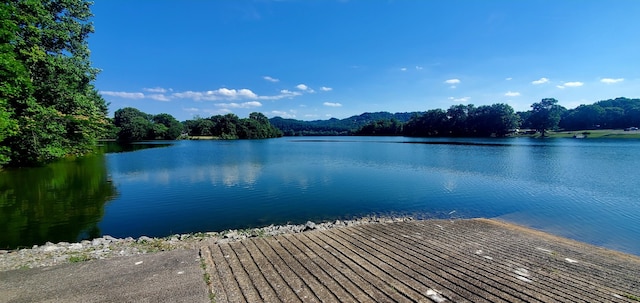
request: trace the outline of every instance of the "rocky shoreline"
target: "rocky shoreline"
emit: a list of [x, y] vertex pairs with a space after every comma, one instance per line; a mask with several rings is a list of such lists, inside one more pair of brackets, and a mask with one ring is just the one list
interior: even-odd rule
[[220, 232], [206, 232], [187, 234], [179, 234], [161, 238], [152, 238], [144, 236], [136, 239], [130, 237], [122, 239], [106, 235], [92, 240], [86, 240], [76, 243], [61, 242], [56, 244], [48, 242], [43, 245], [35, 245], [31, 248], [12, 250], [0, 250], [0, 271], [51, 266], [68, 263], [80, 262], [97, 259], [104, 259], [125, 256], [130, 256], [177, 249], [193, 249], [201, 247], [204, 241], [219, 243], [238, 241], [253, 237], [266, 237], [284, 234], [298, 233], [313, 230], [324, 230], [332, 228], [353, 226], [363, 224], [388, 223], [415, 220], [411, 217], [389, 217], [372, 216], [349, 220], [338, 220], [331, 222], [315, 223], [310, 221], [305, 224], [295, 225], [272, 225], [260, 228], [236, 230], [228, 230]]

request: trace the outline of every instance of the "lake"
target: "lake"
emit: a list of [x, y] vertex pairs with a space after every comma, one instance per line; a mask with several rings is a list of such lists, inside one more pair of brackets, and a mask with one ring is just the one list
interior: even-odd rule
[[46, 242], [75, 241], [108, 234], [117, 237], [166, 236], [171, 234], [246, 228], [277, 224], [315, 222], [375, 215], [409, 215], [419, 218], [495, 218], [620, 251], [640, 255], [640, 187], [636, 184], [640, 173], [640, 140], [626, 139], [541, 139], [519, 138], [497, 139], [434, 139], [391, 137], [286, 137], [266, 140], [209, 141], [175, 141], [138, 145], [130, 151], [101, 154], [70, 161], [62, 161], [43, 167], [0, 172], [0, 248], [28, 247]]

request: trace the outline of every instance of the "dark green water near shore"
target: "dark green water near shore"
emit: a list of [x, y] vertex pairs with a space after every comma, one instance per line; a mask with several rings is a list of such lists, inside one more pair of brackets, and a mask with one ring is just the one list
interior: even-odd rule
[[422, 218], [464, 218], [481, 217], [498, 218], [589, 243], [640, 255], [640, 190], [635, 181], [640, 175], [640, 140], [575, 140], [569, 139], [537, 140], [524, 138], [504, 139], [430, 139], [359, 137], [307, 137], [249, 141], [177, 141], [168, 146], [126, 152], [110, 153], [55, 163], [45, 167], [0, 172], [0, 248], [12, 248], [59, 241], [75, 241], [107, 234], [118, 237], [165, 236], [169, 234], [254, 227], [267, 225], [343, 219], [375, 214], [392, 215], [411, 215]]

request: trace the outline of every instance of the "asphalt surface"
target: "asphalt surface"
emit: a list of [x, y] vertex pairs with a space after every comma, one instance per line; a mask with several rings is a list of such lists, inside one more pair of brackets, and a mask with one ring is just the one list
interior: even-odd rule
[[199, 250], [177, 250], [152, 254], [91, 261], [48, 267], [0, 272], [0, 302], [147, 302], [210, 302], [198, 251]]

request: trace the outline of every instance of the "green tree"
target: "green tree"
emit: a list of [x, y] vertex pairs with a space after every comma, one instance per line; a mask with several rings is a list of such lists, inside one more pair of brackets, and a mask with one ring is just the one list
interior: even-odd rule
[[175, 119], [172, 115], [164, 113], [160, 113], [162, 114], [155, 115], [152, 120], [156, 125], [159, 124], [165, 127], [166, 129], [163, 134], [163, 135], [156, 139], [176, 140], [182, 133], [183, 126], [180, 122]]
[[558, 104], [557, 106], [558, 101], [553, 98], [544, 98], [540, 102], [531, 104], [532, 112], [528, 120], [531, 126], [538, 131], [541, 132], [541, 136], [544, 137], [546, 130], [553, 129], [557, 127], [559, 123], [562, 109]]
[[117, 110], [114, 115], [114, 124], [119, 130], [117, 137], [117, 140], [121, 142], [133, 142], [147, 139], [149, 135], [153, 130], [153, 126], [150, 115], [142, 112], [135, 108], [128, 107]]
[[82, 0], [5, 0], [0, 6], [0, 37], [2, 44], [0, 48], [0, 81], [2, 85], [0, 96], [3, 109], [0, 113], [0, 121], [5, 121], [8, 126], [0, 130], [2, 145], [1, 157], [12, 165], [28, 165], [46, 162], [68, 155], [79, 155], [92, 151], [106, 124], [107, 105], [93, 85], [98, 70], [90, 65], [87, 38], [94, 28], [89, 20], [91, 14], [89, 2]]

